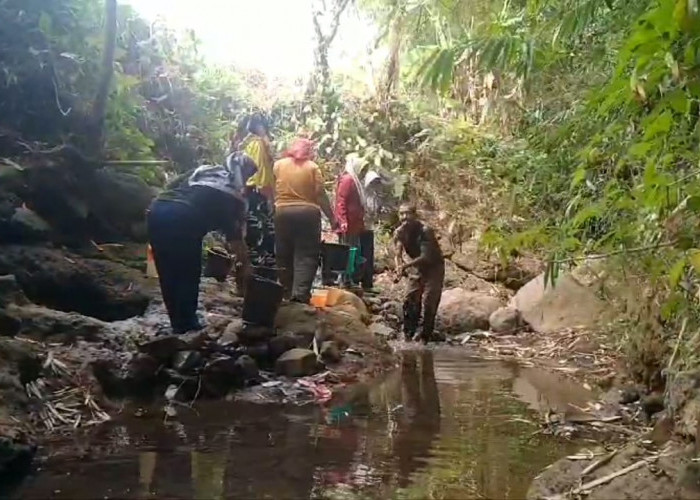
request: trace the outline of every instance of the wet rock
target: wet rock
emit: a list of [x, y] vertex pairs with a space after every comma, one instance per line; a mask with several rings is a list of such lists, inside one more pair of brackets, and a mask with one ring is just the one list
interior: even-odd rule
[[489, 321], [490, 315], [502, 306], [501, 301], [496, 297], [470, 292], [460, 288], [454, 288], [443, 292], [438, 312], [437, 321], [438, 328], [443, 332], [455, 334], [477, 330], [489, 330]]
[[516, 332], [520, 326], [520, 314], [517, 309], [510, 307], [501, 307], [492, 313], [489, 318], [490, 330], [495, 333], [506, 334], [511, 334]]
[[40, 216], [35, 212], [23, 206], [16, 208], [10, 220], [10, 229], [15, 235], [16, 241], [29, 242], [35, 242], [46, 241], [50, 239], [52, 229], [50, 225]]
[[628, 405], [636, 402], [640, 400], [641, 396], [640, 391], [635, 387], [626, 387], [620, 391], [619, 399], [619, 403], [623, 405]]
[[202, 354], [197, 351], [180, 351], [175, 354], [173, 361], [173, 368], [179, 372], [184, 373], [188, 373], [204, 365], [204, 359]]
[[607, 304], [597, 297], [593, 286], [589, 287], [582, 284], [569, 274], [563, 274], [558, 277], [554, 287], [550, 285], [545, 287], [544, 273], [528, 283], [520, 289], [512, 299], [509, 305], [519, 310], [525, 322], [535, 331], [539, 333], [552, 333], [566, 328], [589, 327], [596, 325], [604, 316], [607, 310]]
[[162, 335], [139, 346], [138, 348], [140, 352], [147, 354], [153, 357], [163, 364], [167, 364], [174, 357], [177, 352], [188, 350], [189, 346], [181, 336], [171, 335]]
[[257, 344], [244, 347], [241, 351], [243, 354], [248, 356], [252, 358], [259, 363], [263, 365], [267, 365], [270, 360], [270, 353], [269, 348], [267, 343], [261, 343]]
[[221, 357], [208, 362], [202, 373], [202, 387], [208, 395], [219, 398], [225, 396], [233, 387], [242, 387], [246, 381], [257, 379], [259, 375], [257, 365], [251, 357], [244, 355], [236, 359], [229, 357]]
[[245, 345], [255, 344], [262, 342], [266, 342], [273, 337], [275, 332], [273, 328], [257, 325], [246, 324], [242, 330], [238, 333], [238, 337], [241, 343]]
[[218, 340], [219, 344], [229, 346], [233, 346], [238, 345], [239, 341], [240, 341], [239, 336], [243, 330], [245, 325], [242, 319], [235, 319], [229, 323], [224, 332]]
[[178, 388], [175, 399], [178, 401], [191, 402], [197, 398], [201, 389], [200, 384], [200, 380], [198, 376], [191, 376], [182, 374], [172, 369], [164, 369], [163, 372], [166, 383], [170, 384], [170, 386], [174, 386]]
[[310, 346], [309, 342], [304, 343], [304, 337], [297, 336], [289, 333], [276, 335], [276, 336], [269, 340], [268, 344], [269, 356], [272, 361], [276, 361], [281, 355], [290, 350], [299, 347], [301, 348]]
[[235, 363], [238, 375], [242, 378], [243, 381], [256, 381], [259, 377], [259, 371], [258, 366], [254, 359], [247, 355], [242, 355], [237, 359]]
[[275, 369], [278, 374], [285, 375], [291, 377], [302, 377], [316, 373], [317, 369], [317, 360], [314, 352], [307, 349], [295, 348], [284, 353], [275, 363]]
[[320, 352], [320, 356], [323, 361], [330, 364], [339, 363], [342, 359], [342, 355], [338, 346], [336, 342], [332, 341], [326, 341], [321, 344]]
[[209, 338], [205, 330], [201, 330], [197, 331], [192, 331], [179, 336], [184, 343], [184, 348], [180, 350], [199, 350], [205, 345]]
[[209, 361], [203, 370], [201, 378], [202, 382], [202, 388], [206, 394], [212, 397], [219, 398], [224, 397], [230, 389], [237, 385], [240, 381], [237, 376], [238, 372], [235, 364], [236, 360], [230, 357], [222, 357]]
[[663, 395], [659, 394], [652, 394], [647, 396], [646, 396], [641, 399], [641, 406], [643, 410], [648, 418], [663, 410], [664, 408], [664, 399]]
[[155, 358], [147, 354], [142, 353], [138, 353], [132, 357], [127, 366], [127, 377], [135, 384], [149, 383], [155, 380], [158, 371], [161, 365]]
[[99, 259], [87, 259], [62, 250], [30, 246], [8, 245], [0, 248], [0, 275], [14, 274], [25, 295], [34, 303], [65, 312], [74, 312], [105, 321], [116, 321], [143, 314], [147, 307], [151, 297], [143, 284], [144, 278], [141, 272], [118, 263]]
[[396, 331], [391, 328], [383, 323], [372, 323], [369, 327], [369, 331], [374, 335], [388, 339], [392, 338], [396, 336]]

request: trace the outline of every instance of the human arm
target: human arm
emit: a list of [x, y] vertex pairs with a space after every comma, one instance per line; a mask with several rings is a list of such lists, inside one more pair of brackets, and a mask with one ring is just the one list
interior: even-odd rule
[[395, 271], [400, 275], [399, 269], [403, 266], [404, 256], [404, 247], [400, 235], [401, 227], [399, 227], [394, 233], [392, 240], [392, 245], [394, 253], [394, 257]]
[[354, 183], [351, 177], [345, 175], [340, 178], [338, 183], [336, 195], [336, 215], [340, 230], [341, 233], [346, 233], [348, 228], [348, 207], [347, 209], [348, 200], [354, 188]]
[[317, 201], [321, 210], [326, 217], [328, 219], [333, 230], [338, 230], [338, 223], [331, 206], [330, 201], [323, 185], [323, 179], [319, 168], [316, 166], [313, 172]]
[[433, 229], [428, 227], [425, 227], [421, 236], [420, 245], [420, 254], [417, 258], [409, 260], [409, 261], [402, 265], [402, 270], [412, 267], [416, 267], [436, 261], [439, 253], [440, 253], [439, 247], [436, 236]]

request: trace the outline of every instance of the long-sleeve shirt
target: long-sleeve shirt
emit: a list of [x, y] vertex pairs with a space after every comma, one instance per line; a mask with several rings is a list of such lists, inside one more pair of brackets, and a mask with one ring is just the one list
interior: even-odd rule
[[364, 208], [357, 188], [351, 175], [344, 172], [338, 181], [336, 193], [335, 214], [341, 226], [347, 224], [347, 235], [359, 235], [364, 229]]

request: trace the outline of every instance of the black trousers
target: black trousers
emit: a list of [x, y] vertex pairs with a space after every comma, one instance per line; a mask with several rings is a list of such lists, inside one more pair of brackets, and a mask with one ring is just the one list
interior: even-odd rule
[[148, 233], [160, 284], [163, 300], [169, 316], [173, 334], [181, 334], [191, 330], [198, 330], [202, 328], [196, 314], [197, 309], [202, 259], [202, 244], [203, 236], [196, 212], [186, 204], [172, 201], [156, 200], [151, 206], [148, 218]]
[[374, 232], [370, 230], [365, 230], [360, 235], [360, 249], [361, 255], [365, 260], [365, 264], [361, 267], [359, 279], [364, 289], [370, 289], [373, 287], [374, 265]]
[[321, 215], [319, 209], [310, 206], [279, 207], [275, 213], [275, 219], [276, 255], [280, 282], [284, 289], [285, 298], [305, 303], [309, 302], [314, 278], [318, 268], [321, 245]]

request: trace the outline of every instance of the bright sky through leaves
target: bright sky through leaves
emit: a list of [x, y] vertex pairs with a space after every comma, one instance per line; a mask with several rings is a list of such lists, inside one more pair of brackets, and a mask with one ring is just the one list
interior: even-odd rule
[[[171, 27], [178, 29], [194, 29], [200, 39], [205, 56], [214, 62], [236, 64], [246, 68], [261, 70], [270, 76], [292, 78], [306, 75], [312, 68], [314, 42], [310, 0], [125, 0], [149, 19], [162, 15]], [[331, 64], [338, 69], [347, 69], [355, 59], [366, 54], [368, 46], [372, 43], [375, 31], [368, 21], [359, 19], [356, 11], [348, 9], [333, 47]]]

